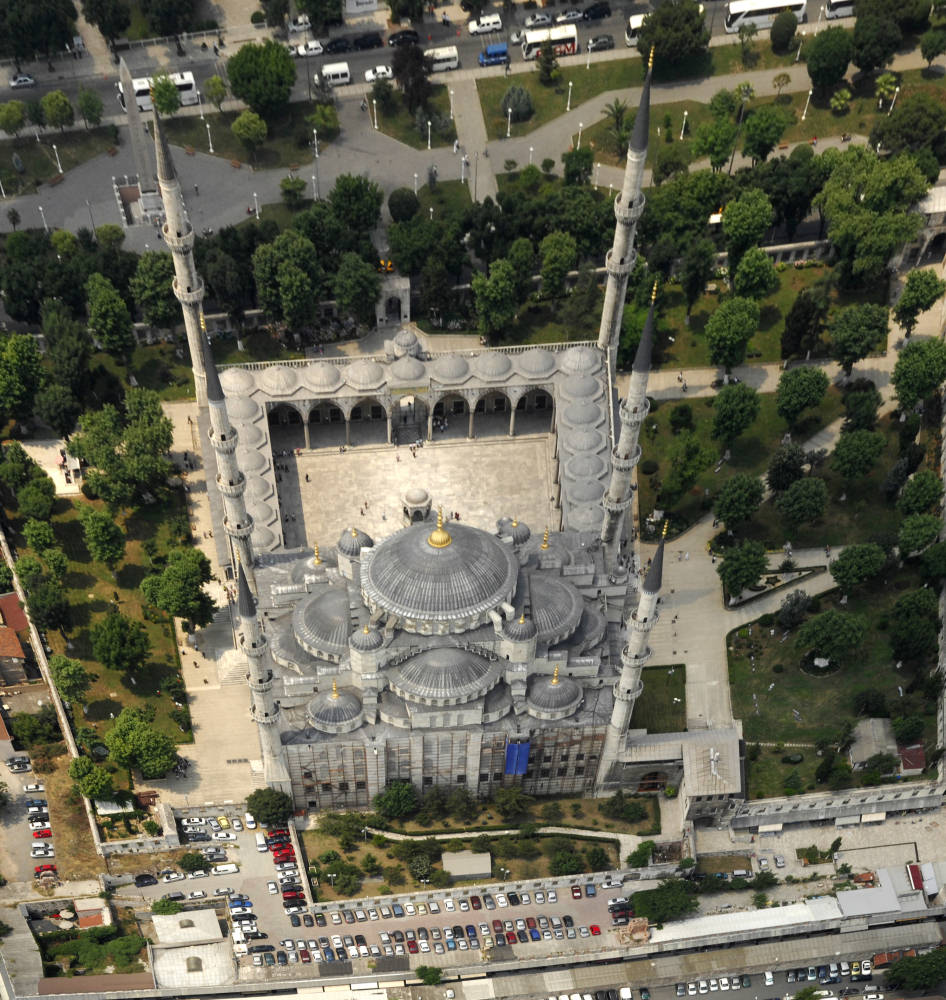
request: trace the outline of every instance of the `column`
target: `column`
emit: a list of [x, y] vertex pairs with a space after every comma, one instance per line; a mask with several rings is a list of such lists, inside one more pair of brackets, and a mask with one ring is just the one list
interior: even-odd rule
[[308, 416], [306, 416], [303, 421], [305, 445], [306, 450], [311, 450], [310, 435], [310, 430]]
[[469, 407], [468, 436], [469, 440], [474, 438], [474, 421], [475, 403]]
[[346, 414], [345, 417], [345, 442], [346, 446], [350, 446], [350, 415]]
[[433, 406], [428, 406], [427, 423], [427, 440], [428, 442], [432, 441], [433, 423]]
[[509, 426], [509, 430], [508, 432], [509, 436], [515, 436], [515, 429], [516, 407], [515, 403], [511, 408]]
[[391, 445], [392, 441], [392, 419], [390, 413], [387, 413], [386, 417], [387, 433], [387, 444]]

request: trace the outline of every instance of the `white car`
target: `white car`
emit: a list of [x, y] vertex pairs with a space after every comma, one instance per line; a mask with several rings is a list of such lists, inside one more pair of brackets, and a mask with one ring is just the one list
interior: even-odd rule
[[194, 900], [206, 898], [206, 892], [202, 890], [197, 890], [189, 893], [187, 898]]
[[276, 882], [272, 881], [268, 881], [267, 885], [269, 893], [274, 895], [278, 893], [278, 888]]
[[543, 12], [535, 12], [526, 17], [524, 24], [527, 29], [532, 29], [552, 25], [552, 20], [551, 15]]
[[554, 890], [549, 890], [547, 894], [547, 903], [552, 904], [557, 903], [557, 892]]
[[367, 83], [372, 83], [378, 80], [388, 80], [393, 78], [393, 73], [390, 66], [382, 65], [378, 65], [365, 71], [364, 76]]
[[35, 846], [31, 848], [31, 858], [50, 858], [55, 857], [55, 853], [54, 848], [50, 845], [45, 845], [43, 846]]
[[51, 829], [50, 824], [48, 821], [37, 820], [29, 821], [29, 828], [31, 831]]
[[404, 904], [405, 913], [412, 916], [416, 914], [416, 909], [413, 903], [408, 902]]
[[27, 793], [44, 792], [45, 788], [44, 784], [24, 784], [23, 787], [23, 791]]
[[254, 817], [248, 812], [244, 814], [244, 823], [247, 830], [253, 830], [257, 828], [257, 824]]
[[182, 872], [170, 872], [161, 878], [161, 883], [169, 883], [181, 880], [184, 880], [185, 876]]
[[289, 23], [289, 33], [300, 33], [310, 29], [310, 21], [308, 16], [304, 14], [300, 14]]
[[468, 22], [468, 30], [470, 35], [475, 35], [496, 32], [501, 32], [503, 29], [502, 22], [499, 14], [484, 14], [477, 20], [472, 20]]
[[221, 831], [213, 834], [213, 839], [220, 841], [236, 841], [237, 838], [236, 834], [228, 831]]
[[298, 57], [304, 57], [308, 55], [318, 56], [323, 54], [323, 45], [317, 40], [311, 40], [296, 47], [295, 54]]
[[555, 19], [555, 24], [561, 24], [577, 22], [583, 19], [582, 11], [578, 9], [569, 9], [557, 15]]
[[27, 74], [18, 74], [10, 78], [9, 84], [12, 89], [30, 88], [35, 86], [35, 81], [33, 77]]
[[447, 911], [454, 912], [456, 908], [453, 899], [448, 897], [443, 902], [444, 907]]
[[437, 914], [441, 911], [438, 903], [434, 901], [430, 901], [428, 904], [429, 913], [433, 914]]
[[193, 879], [204, 878], [209, 877], [209, 873], [205, 870], [199, 869], [188, 874], [187, 878]]
[[502, 893], [499, 893], [495, 896], [497, 904], [500, 908], [504, 908], [508, 906], [508, 901], [506, 895]]

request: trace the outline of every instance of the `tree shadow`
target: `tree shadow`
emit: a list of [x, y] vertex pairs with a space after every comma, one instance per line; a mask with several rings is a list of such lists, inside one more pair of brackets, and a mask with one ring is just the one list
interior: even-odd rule
[[140, 587], [141, 581], [151, 572], [141, 564], [124, 564], [117, 572], [117, 585], [121, 588], [134, 591]]
[[941, 78], [946, 74], [946, 66], [937, 65], [921, 68], [921, 78], [926, 79], [933, 80]]
[[166, 683], [178, 674], [176, 667], [156, 660], [148, 661], [139, 671], [132, 674], [122, 673], [120, 681], [125, 689], [143, 698], [159, 697], [164, 694], [163, 689]]
[[782, 315], [777, 306], [770, 303], [761, 306], [760, 313], [759, 330], [769, 330], [782, 319]]
[[75, 570], [68, 572], [64, 579], [64, 585], [67, 589], [84, 590], [95, 586], [98, 581], [92, 574]]
[[103, 721], [115, 717], [119, 714], [124, 706], [117, 700], [110, 698], [102, 698], [92, 702], [87, 706], [86, 717], [91, 722]]

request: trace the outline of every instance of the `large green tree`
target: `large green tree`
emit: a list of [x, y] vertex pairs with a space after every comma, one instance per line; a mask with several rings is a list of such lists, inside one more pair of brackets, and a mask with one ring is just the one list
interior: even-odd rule
[[333, 284], [333, 290], [338, 307], [343, 311], [357, 318], [359, 322], [366, 326], [373, 326], [375, 318], [375, 306], [381, 290], [381, 277], [373, 266], [356, 253], [348, 252], [342, 255]]
[[854, 54], [854, 47], [850, 34], [845, 28], [831, 27], [817, 33], [806, 45], [806, 64], [813, 87], [822, 94], [826, 94], [842, 81]]
[[928, 311], [946, 292], [946, 282], [936, 276], [933, 270], [926, 269], [910, 271], [903, 291], [894, 309], [894, 318], [904, 329], [907, 337], [911, 336], [919, 317], [920, 313]]
[[861, 303], [842, 308], [834, 314], [829, 327], [832, 356], [842, 368], [846, 376], [850, 378], [854, 364], [866, 357], [873, 350], [883, 350], [886, 346], [886, 340], [889, 327], [887, 306], [873, 303]]
[[705, 24], [703, 8], [696, 0], [667, 0], [646, 16], [639, 35], [638, 48], [644, 59], [648, 59], [653, 49], [655, 65], [674, 67], [697, 61], [708, 51], [710, 33]]
[[0, 346], [0, 410], [5, 416], [24, 419], [33, 413], [36, 395], [43, 381], [42, 361], [33, 336], [26, 334], [9, 334]]
[[778, 413], [790, 427], [794, 426], [803, 411], [820, 404], [829, 386], [829, 378], [820, 368], [801, 366], [786, 371], [780, 376], [776, 394], [776, 408]]
[[760, 403], [756, 390], [744, 383], [725, 385], [719, 392], [713, 404], [714, 413], [712, 433], [714, 438], [719, 438], [728, 446], [753, 423], [759, 413]]
[[79, 508], [79, 518], [83, 528], [83, 535], [86, 546], [93, 560], [105, 563], [113, 571], [125, 554], [125, 532], [106, 511], [96, 509], [87, 504], [81, 504]]
[[911, 408], [921, 401], [929, 398], [940, 386], [946, 378], [946, 343], [937, 338], [908, 343], [901, 352], [895, 364], [892, 379], [901, 407]]
[[742, 256], [751, 248], [758, 245], [775, 219], [771, 201], [765, 192], [759, 188], [749, 188], [726, 206], [722, 220], [722, 226], [729, 262], [730, 273], [735, 274]]
[[705, 330], [712, 363], [723, 367], [728, 374], [733, 368], [744, 361], [749, 340], [758, 329], [760, 314], [759, 307], [753, 300], [737, 297], [733, 297], [725, 300], [712, 314], [706, 324]]
[[175, 617], [180, 617], [199, 627], [209, 624], [216, 609], [212, 599], [203, 589], [212, 577], [209, 560], [200, 550], [191, 548], [179, 548], [171, 551], [168, 555], [166, 566], [161, 572], [147, 577], [141, 583], [142, 592], [148, 602]]
[[802, 625], [798, 632], [797, 645], [817, 656], [822, 656], [834, 661], [844, 661], [850, 659], [855, 653], [866, 631], [866, 623], [861, 616], [830, 609], [810, 619]]
[[143, 625], [113, 610], [109, 612], [91, 627], [90, 636], [94, 656], [107, 668], [131, 674], [142, 669], [151, 651], [148, 635]]
[[841, 433], [832, 456], [832, 465], [841, 476], [850, 481], [862, 477], [871, 471], [885, 449], [885, 440], [882, 433], [864, 430], [855, 430]]
[[84, 18], [90, 23], [97, 27], [110, 48], [114, 43], [127, 29], [130, 25], [130, 8], [127, 0], [82, 0], [81, 6]]
[[941, 499], [944, 491], [943, 483], [939, 475], [931, 469], [923, 469], [916, 472], [904, 485], [897, 503], [898, 509], [905, 515], [920, 514], [931, 512]]
[[74, 109], [67, 95], [61, 90], [48, 91], [41, 99], [40, 103], [45, 122], [50, 127], [57, 127], [62, 131], [74, 123]]
[[875, 543], [861, 543], [847, 546], [830, 564], [829, 570], [834, 580], [842, 590], [846, 594], [875, 576], [882, 570], [886, 562], [886, 556], [882, 548]]
[[265, 824], [269, 826], [277, 826], [287, 822], [293, 813], [294, 809], [292, 798], [284, 792], [269, 788], [263, 788], [253, 791], [247, 798], [247, 809], [258, 823]]
[[136, 767], [144, 779], [162, 778], [174, 765], [177, 757], [175, 744], [170, 737], [154, 729], [140, 709], [124, 708], [103, 738], [112, 761], [122, 767]]
[[761, 247], [752, 247], [746, 251], [740, 260], [733, 278], [733, 290], [736, 296], [758, 300], [762, 299], [774, 292], [779, 287], [779, 279], [772, 260]]
[[737, 473], [724, 484], [716, 499], [715, 510], [717, 517], [723, 521], [728, 529], [750, 518], [758, 509], [763, 499], [763, 486], [759, 477], [746, 473]]
[[265, 142], [268, 134], [268, 127], [264, 117], [251, 110], [245, 110], [231, 123], [231, 131], [235, 137], [241, 141], [247, 149], [254, 162], [256, 149]]
[[373, 801], [374, 808], [379, 815], [389, 820], [404, 819], [410, 817], [418, 809], [420, 801], [417, 791], [413, 784], [408, 781], [395, 781], [388, 784], [384, 791], [377, 794]]
[[853, 34], [853, 52], [852, 61], [864, 73], [870, 73], [888, 64], [893, 58], [902, 41], [902, 34], [890, 8], [884, 11], [878, 7], [867, 13], [859, 12], [855, 22]]
[[145, 321], [151, 326], [167, 328], [176, 324], [180, 318], [180, 308], [173, 292], [173, 282], [175, 275], [173, 261], [170, 253], [149, 251], [141, 255], [136, 271], [130, 282], [129, 289]]
[[763, 105], [755, 110], [746, 117], [743, 126], [743, 153], [752, 159], [753, 163], [766, 160], [778, 144], [790, 122], [790, 118], [783, 108], [773, 105]]
[[234, 96], [243, 101], [255, 112], [266, 120], [280, 113], [288, 106], [292, 87], [296, 79], [295, 63], [284, 45], [269, 39], [260, 44], [251, 42], [243, 45], [227, 61], [227, 72], [231, 90]]
[[904, 518], [898, 530], [898, 548], [902, 557], [910, 556], [920, 552], [936, 541], [942, 528], [942, 520], [934, 514], [911, 514]]
[[426, 106], [431, 90], [430, 77], [430, 60], [426, 57], [422, 48], [414, 45], [402, 45], [395, 48], [392, 60], [392, 71], [395, 80], [402, 91], [408, 111], [412, 114], [419, 108]]
[[88, 320], [88, 328], [91, 335], [100, 342], [107, 352], [125, 359], [131, 352], [135, 343], [132, 319], [127, 306], [114, 286], [108, 278], [96, 273], [90, 276], [86, 285]]
[[472, 287], [480, 331], [488, 337], [502, 330], [512, 321], [519, 304], [516, 274], [512, 264], [503, 257], [491, 263], [488, 277], [480, 272], [474, 272], [472, 279]]
[[694, 135], [693, 146], [695, 156], [706, 157], [710, 160], [711, 169], [715, 172], [720, 171], [725, 166], [733, 151], [737, 135], [737, 126], [729, 117], [714, 117], [713, 119], [698, 126]]
[[828, 498], [828, 491], [825, 481], [816, 477], [798, 478], [789, 485], [787, 489], [776, 498], [775, 505], [787, 527], [795, 530], [802, 524], [814, 522], [824, 514]]
[[646, 917], [652, 925], [660, 925], [669, 921], [681, 918], [697, 910], [699, 903], [694, 885], [687, 880], [674, 878], [663, 881], [658, 888], [632, 893], [631, 904], [636, 916]]
[[49, 668], [56, 687], [63, 699], [79, 704], [83, 704], [95, 678], [92, 674], [88, 672], [80, 661], [69, 658], [61, 654], [55, 654], [49, 658]]
[[565, 292], [565, 283], [568, 273], [575, 267], [577, 260], [577, 245], [571, 234], [556, 230], [545, 236], [540, 245], [541, 269], [543, 295], [548, 298], [560, 297]]
[[333, 215], [343, 227], [357, 233], [370, 233], [379, 224], [384, 197], [383, 191], [378, 184], [364, 175], [342, 174], [336, 180], [328, 199]]
[[767, 568], [768, 561], [764, 545], [760, 542], [747, 540], [727, 550], [722, 560], [717, 566], [717, 572], [730, 598], [737, 598], [747, 589], [756, 585]]

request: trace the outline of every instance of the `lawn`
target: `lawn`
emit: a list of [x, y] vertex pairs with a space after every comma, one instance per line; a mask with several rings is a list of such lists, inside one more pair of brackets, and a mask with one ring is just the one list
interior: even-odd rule
[[419, 215], [422, 216], [433, 208], [434, 218], [460, 221], [472, 203], [468, 184], [456, 180], [439, 181], [431, 188], [428, 183], [418, 188], [417, 196], [420, 203]]
[[[409, 112], [400, 92], [395, 92], [395, 107], [386, 111], [378, 110], [378, 125], [381, 132], [416, 149], [427, 149], [427, 127], [419, 128], [416, 117]], [[454, 123], [450, 117], [450, 98], [447, 86], [442, 84], [431, 86], [431, 93], [428, 103], [429, 109], [437, 114], [445, 124], [441, 130], [431, 128], [431, 146], [435, 148], [452, 145], [457, 136]]]
[[630, 725], [630, 729], [646, 729], [649, 733], [686, 732], [685, 667], [682, 663], [669, 666], [653, 666], [644, 668], [642, 672], [643, 691], [636, 703]]
[[102, 858], [96, 853], [82, 799], [73, 792], [74, 783], [67, 773], [72, 758], [65, 753], [53, 760], [54, 769], [36, 777], [46, 786], [46, 797], [49, 803], [50, 819], [55, 835], [56, 861], [61, 876], [67, 880], [90, 879], [96, 878], [103, 868]]
[[[106, 125], [92, 130], [80, 129], [59, 133], [44, 130], [39, 143], [31, 132], [16, 139], [0, 141], [0, 176], [7, 198], [33, 193], [43, 184], [53, 181], [58, 184], [60, 176], [56, 160], [57, 150], [64, 173], [102, 154], [117, 145], [116, 131]], [[23, 220], [26, 226], [36, 228], [41, 220], [37, 217]], [[14, 168], [13, 156], [18, 156], [22, 164], [22, 173]], [[76, 198], [81, 205], [81, 192], [75, 192]]]
[[304, 354], [290, 349], [277, 337], [266, 330], [245, 331], [239, 339], [244, 349], [240, 350], [236, 336], [230, 334], [217, 336], [212, 340], [212, 351], [218, 366], [257, 361], [291, 360], [303, 358]]
[[153, 345], [139, 344], [133, 351], [131, 365], [127, 368], [107, 352], [99, 352], [92, 357], [91, 367], [93, 371], [102, 370], [110, 376], [120, 381], [123, 387], [129, 387], [129, 376], [133, 376], [138, 386], [154, 390], [164, 400], [186, 399], [194, 396], [192, 369], [189, 363], [188, 350], [185, 343], [161, 342]]

